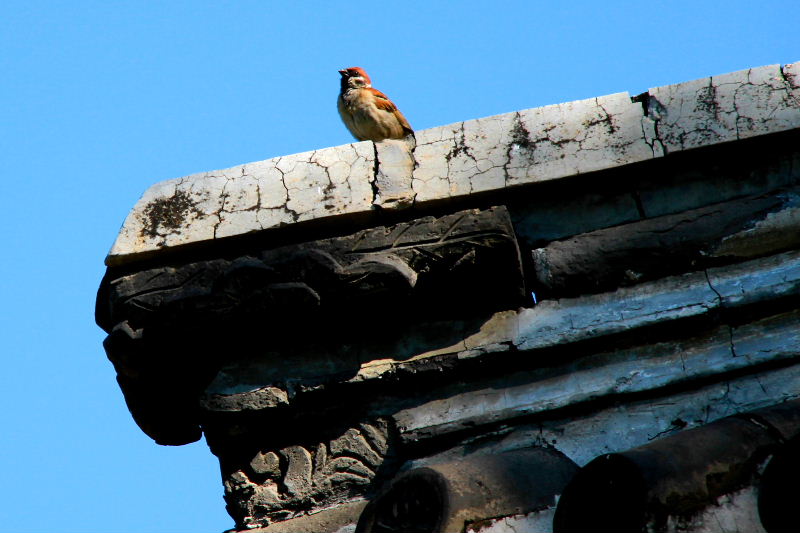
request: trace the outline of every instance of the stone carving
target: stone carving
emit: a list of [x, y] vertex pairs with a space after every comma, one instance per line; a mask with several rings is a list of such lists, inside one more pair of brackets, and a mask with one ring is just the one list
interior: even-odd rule
[[466, 289], [491, 295], [499, 307], [518, 305], [523, 294], [521, 266], [513, 229], [505, 207], [462, 211], [441, 217], [425, 217], [409, 222], [373, 228], [345, 236], [245, 253], [234, 259], [214, 259], [146, 269], [105, 281], [104, 289], [108, 291], [108, 306], [98, 306], [98, 321], [109, 330], [125, 319], [138, 328], [152, 324], [176, 326], [181, 322], [225, 319], [230, 322], [255, 314], [279, 317], [319, 310], [335, 316], [343, 308], [356, 309], [366, 302], [395, 308], [403, 298], [438, 300], [443, 296], [457, 296]]
[[[143, 269], [130, 274], [109, 272], [98, 294], [97, 322], [110, 333], [104, 345], [121, 378], [120, 383], [135, 419], [150, 436], [164, 444], [182, 444], [199, 438], [196, 402], [183, 400], [179, 410], [164, 409], [162, 401], [169, 401], [170, 393], [160, 396], [161, 389], [172, 389], [179, 382], [190, 396], [197, 398], [216, 372], [220, 353], [250, 353], [262, 346], [265, 333], [272, 347], [302, 343], [308, 328], [335, 338], [363, 334], [364, 329], [392, 327], [413, 315], [415, 319], [466, 316], [480, 304], [480, 310], [517, 308], [525, 299], [521, 259], [509, 214], [504, 207], [465, 210], [441, 217], [426, 217], [389, 226], [376, 227], [345, 236], [264, 249], [252, 249], [233, 258], [214, 258]], [[147, 398], [158, 397], [158, 408], [149, 408]]]
[[386, 420], [378, 419], [347, 430], [334, 439], [311, 446], [292, 445], [279, 450], [258, 451], [247, 465], [224, 475], [225, 496], [230, 510], [238, 522], [246, 527], [264, 526], [275, 520], [282, 520], [303, 514], [310, 510], [361, 497], [370, 490], [372, 483], [389, 453], [389, 427]]
[[[633, 99], [623, 93], [462, 122], [418, 132], [416, 142], [360, 143], [282, 157], [157, 184], [146, 193], [129, 217], [107, 260], [109, 268], [98, 295], [97, 321], [109, 334], [104, 344], [133, 417], [143, 430], [161, 444], [186, 444], [203, 436], [220, 462], [226, 501], [237, 530], [266, 526], [272, 533], [353, 531], [360, 516], [399, 472], [430, 471], [443, 463], [462, 473], [469, 462], [480, 463], [469, 489], [485, 494], [490, 475], [482, 460], [536, 446], [551, 447], [582, 466], [597, 456], [624, 452], [733, 414], [780, 403], [791, 409], [791, 428], [796, 428], [800, 351], [800, 151], [800, 64], [765, 67], [652, 90]], [[530, 509], [531, 491], [513, 482], [499, 495], [519, 497], [524, 506], [499, 510], [485, 500], [466, 529], [552, 531], [554, 507]], [[402, 504], [383, 507], [395, 518], [413, 512], [428, 525], [437, 502], [404, 487]], [[747, 493], [719, 493], [764, 522], [761, 487]], [[792, 470], [772, 460], [756, 466], [790, 473], [774, 489], [791, 497]], [[733, 515], [723, 502], [708, 500], [709, 524]], [[542, 473], [520, 464], [537, 487]], [[750, 443], [746, 438], [723, 439], [724, 446]], [[579, 507], [575, 515], [596, 517], [591, 508]], [[791, 510], [791, 501], [773, 500], [776, 508]], [[776, 424], [759, 414], [754, 426]]]
[[[98, 294], [97, 322], [110, 333], [104, 344], [109, 358], [116, 366], [129, 408], [142, 429], [161, 444], [181, 444], [199, 439], [196, 399], [216, 373], [220, 353], [251, 353], [262, 345], [266, 334], [272, 347], [301, 344], [309, 327], [332, 338], [362, 335], [365, 329], [394, 327], [412, 315], [414, 319], [468, 316], [471, 312], [515, 308], [525, 300], [521, 258], [508, 212], [504, 207], [461, 211], [437, 218], [432, 216], [388, 226], [374, 227], [351, 235], [264, 249], [252, 249], [233, 258], [214, 258], [147, 268], [128, 274], [110, 270]], [[177, 382], [181, 384], [181, 405], [166, 410], [163, 402], [170, 402]]]

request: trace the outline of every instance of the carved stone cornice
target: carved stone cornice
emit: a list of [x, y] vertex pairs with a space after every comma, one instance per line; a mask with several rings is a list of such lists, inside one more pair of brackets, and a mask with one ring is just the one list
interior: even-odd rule
[[[133, 209], [106, 261], [109, 266], [97, 297], [97, 323], [108, 333], [105, 348], [136, 424], [160, 444], [185, 444], [203, 436], [219, 458], [229, 513], [240, 530], [332, 532], [354, 526], [378, 531], [377, 522], [424, 525], [427, 532], [472, 527], [488, 531], [552, 531], [557, 496], [577, 466], [613, 454], [658, 449], [668, 456], [693, 434], [685, 429], [715, 430], [714, 421], [769, 406], [788, 421], [775, 443], [775, 463], [756, 465], [752, 460], [734, 492], [726, 486], [698, 500], [690, 518], [659, 492], [658, 527], [675, 518], [688, 528], [715, 519], [716, 508], [760, 522], [750, 499], [761, 482], [773, 502], [789, 477], [775, 472], [791, 464], [800, 388], [800, 64], [767, 66], [649, 90], [632, 99], [625, 93], [504, 114], [416, 132], [416, 141], [367, 142], [317, 150], [177, 179], [152, 186]], [[587, 498], [568, 498], [558, 524], [587, 512]], [[537, 484], [554, 457], [564, 475], [554, 484]], [[436, 521], [413, 522], [418, 513], [394, 513], [397, 508], [430, 510]], [[790, 520], [775, 504], [765, 503], [774, 525]], [[714, 460], [699, 456], [697, 472], [708, 470], [715, 480]], [[731, 446], [746, 448], [748, 431], [732, 433]], [[432, 499], [420, 498], [409, 486], [427, 490]], [[729, 463], [725, 475], [736, 477], [738, 464]]]
[[[143, 430], [160, 443], [181, 444], [199, 438], [197, 397], [224, 362], [282, 350], [317, 343], [321, 350], [343, 343], [356, 344], [365, 331], [380, 331], [390, 336], [401, 323], [462, 318], [492, 310], [515, 308], [526, 301], [520, 254], [506, 208], [497, 207], [483, 210], [469, 210], [439, 217], [426, 217], [386, 227], [376, 227], [345, 236], [272, 248], [257, 249], [231, 259], [219, 258], [146, 268], [116, 277], [110, 274], [104, 282], [105, 305], [99, 323], [111, 333], [104, 343], [109, 357], [116, 366], [130, 409]], [[309, 361], [282, 364], [277, 354], [276, 367], [308, 386], [349, 377], [359, 369], [359, 361], [343, 359], [311, 370], [302, 368]], [[180, 383], [179, 400], [171, 401], [176, 383]], [[147, 397], [158, 397], [156, 408]]]

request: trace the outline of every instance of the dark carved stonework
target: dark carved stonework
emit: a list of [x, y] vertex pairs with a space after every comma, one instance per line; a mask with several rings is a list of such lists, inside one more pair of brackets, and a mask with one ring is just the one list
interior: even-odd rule
[[387, 421], [379, 419], [359, 424], [358, 428], [349, 428], [336, 438], [310, 446], [293, 445], [277, 450], [259, 450], [248, 464], [237, 470], [223, 473], [226, 497], [229, 510], [242, 524], [261, 524], [288, 518], [316, 506], [324, 506], [360, 495], [371, 485], [389, 452], [389, 430]]
[[[127, 221], [98, 293], [96, 321], [109, 334], [103, 343], [135, 423], [160, 444], [180, 445], [203, 438], [220, 463], [226, 506], [238, 532], [255, 528], [258, 533], [444, 531], [708, 531], [788, 530], [796, 520], [791, 505], [800, 436], [800, 184], [799, 113], [787, 99], [800, 66], [736, 74], [736, 83], [712, 79], [653, 90], [632, 101], [623, 94], [463, 123], [419, 135], [419, 145], [360, 143], [183, 179], [149, 192]], [[370, 201], [331, 197], [320, 211], [308, 200], [359, 185]], [[303, 200], [290, 220], [257, 218]], [[749, 128], [750, 115], [770, 128]], [[170, 231], [155, 235], [153, 221]], [[349, 168], [347, 182], [332, 181]]]
[[502, 207], [462, 211], [437, 218], [431, 216], [334, 238], [278, 247], [246, 251], [233, 257], [181, 262], [126, 273], [109, 270], [98, 297], [98, 322], [110, 333], [104, 344], [110, 360], [114, 363], [127, 403], [141, 429], [162, 444], [182, 444], [200, 438], [197, 398], [229, 355], [253, 353], [268, 339], [270, 347], [295, 346], [312, 337], [329, 339], [335, 343], [359, 337], [365, 330], [390, 334], [397, 325], [409, 320], [455, 318], [493, 309], [513, 309], [526, 301], [520, 254], [507, 211]]

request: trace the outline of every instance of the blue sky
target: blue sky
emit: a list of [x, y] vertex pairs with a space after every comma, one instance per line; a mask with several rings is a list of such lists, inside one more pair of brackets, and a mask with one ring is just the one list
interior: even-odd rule
[[104, 334], [93, 322], [94, 296], [104, 271], [103, 259], [129, 209], [149, 185], [165, 179], [352, 141], [335, 110], [339, 68], [362, 65], [418, 129], [516, 110], [625, 91], [635, 95], [652, 87], [768, 64], [800, 61], [800, 1], [785, 1], [557, 2], [444, 2], [233, 2], [5, 1], [0, 9], [0, 146], [3, 255], [0, 267], [0, 352], [2, 360], [0, 427], [0, 532], [220, 532], [234, 525], [225, 512], [217, 461], [202, 441], [185, 447], [160, 447], [138, 430], [127, 411], [101, 344]]

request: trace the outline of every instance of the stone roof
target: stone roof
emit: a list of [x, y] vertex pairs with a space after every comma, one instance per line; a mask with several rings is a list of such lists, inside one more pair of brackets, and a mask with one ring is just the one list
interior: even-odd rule
[[626, 92], [477, 119], [416, 132], [416, 142], [393, 141], [376, 144], [368, 141], [295, 154], [160, 182], [147, 190], [128, 216], [105, 262], [109, 265], [118, 265], [166, 248], [195, 244], [315, 220], [370, 213], [375, 209], [397, 210], [488, 191], [550, 181], [663, 157], [677, 152], [794, 129], [800, 125], [800, 64], [772, 65], [655, 88], [633, 98]]
[[623, 94], [500, 115], [417, 132], [415, 139], [345, 145], [173, 180], [152, 186], [130, 214], [111, 253], [97, 299], [96, 321], [109, 334], [103, 343], [132, 416], [142, 430], [160, 444], [179, 445], [204, 437], [221, 464], [226, 503], [238, 531], [289, 532], [393, 531], [565, 532], [594, 526], [635, 531], [778, 531], [795, 521], [790, 497], [800, 469], [800, 115], [796, 65], [763, 67], [650, 90], [632, 99]]

